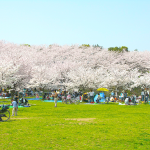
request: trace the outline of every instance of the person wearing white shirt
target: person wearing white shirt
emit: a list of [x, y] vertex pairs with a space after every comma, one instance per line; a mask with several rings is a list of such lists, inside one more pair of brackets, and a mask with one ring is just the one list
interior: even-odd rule
[[125, 100], [125, 105], [129, 105], [129, 98], [127, 96]]
[[14, 116], [14, 112], [16, 117], [17, 115], [17, 110], [18, 106], [16, 101], [14, 100], [12, 100], [12, 104], [13, 108], [12, 112], [12, 116]]
[[90, 102], [94, 102], [94, 92], [92, 90], [89, 92]]

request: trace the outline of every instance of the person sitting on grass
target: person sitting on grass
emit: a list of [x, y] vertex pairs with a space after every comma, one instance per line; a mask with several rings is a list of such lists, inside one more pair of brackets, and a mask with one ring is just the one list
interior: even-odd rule
[[99, 102], [101, 99], [100, 93], [98, 93], [98, 97], [97, 98], [96, 103], [100, 103]]
[[130, 101], [129, 97], [126, 97], [125, 101], [125, 105], [129, 105], [129, 101], [130, 103], [129, 99]]
[[146, 91], [145, 98], [145, 102], [149, 103], [148, 102], [148, 99], [149, 95]]
[[20, 105], [27, 105], [28, 101], [26, 98], [21, 98], [20, 103]]
[[131, 95], [131, 100], [134, 105], [136, 104], [136, 95], [133, 93], [132, 97]]
[[116, 96], [114, 97], [115, 101], [117, 101], [117, 97]]
[[49, 93], [46, 98], [47, 100], [51, 100], [50, 99]]
[[115, 102], [115, 100], [113, 96], [110, 98], [111, 103], [112, 102]]

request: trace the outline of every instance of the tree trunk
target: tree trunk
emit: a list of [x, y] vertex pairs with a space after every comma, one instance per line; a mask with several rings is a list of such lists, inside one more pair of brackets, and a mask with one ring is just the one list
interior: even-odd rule
[[13, 99], [15, 94], [15, 90], [11, 90], [11, 99]]

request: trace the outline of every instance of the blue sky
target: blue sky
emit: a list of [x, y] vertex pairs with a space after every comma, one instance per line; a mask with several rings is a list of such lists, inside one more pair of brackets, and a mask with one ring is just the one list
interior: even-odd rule
[[18, 44], [43, 45], [57, 44], [61, 45], [84, 44], [91, 44], [89, 45], [98, 44], [105, 48], [117, 46], [127, 46], [131, 52], [136, 49], [140, 50], [138, 51], [150, 50], [150, 0], [0, 0], [0, 40], [4, 40], [10, 42]]

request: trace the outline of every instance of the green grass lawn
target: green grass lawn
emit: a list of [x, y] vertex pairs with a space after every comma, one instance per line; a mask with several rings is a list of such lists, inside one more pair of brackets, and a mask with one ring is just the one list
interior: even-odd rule
[[[9, 121], [5, 122], [0, 122], [0, 149], [3, 150], [33, 150], [43, 150], [47, 149], [62, 150], [82, 150], [82, 149], [86, 150], [111, 149], [125, 150], [132, 149], [130, 150], [137, 149], [142, 150], [146, 149], [150, 149], [150, 110], [149, 112], [150, 104], [142, 104], [134, 106], [129, 106], [113, 104], [85, 105], [87, 104], [72, 105], [59, 103], [57, 108], [54, 107], [54, 103], [38, 101], [29, 101], [32, 106], [29, 108], [20, 108], [18, 111], [18, 116], [11, 117]], [[12, 109], [9, 109], [11, 113], [12, 113]]]

